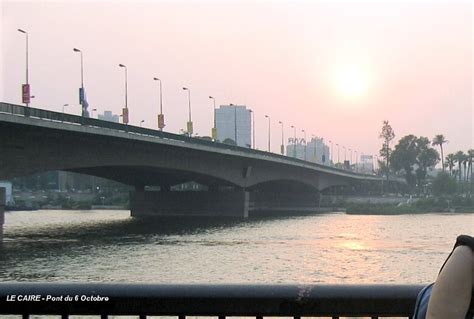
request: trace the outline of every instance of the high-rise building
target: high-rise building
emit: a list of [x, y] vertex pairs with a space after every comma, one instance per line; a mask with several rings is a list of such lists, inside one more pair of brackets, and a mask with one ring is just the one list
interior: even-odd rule
[[305, 139], [299, 139], [289, 138], [288, 141], [286, 156], [293, 157], [316, 163], [323, 164], [329, 164], [329, 147], [325, 144], [323, 139], [317, 137], [312, 139], [305, 145]]
[[361, 173], [370, 174], [374, 173], [374, 167], [373, 156], [371, 155], [361, 155], [360, 160], [360, 162], [357, 168], [358, 172]]
[[221, 142], [234, 142], [239, 146], [251, 148], [251, 112], [244, 105], [221, 105], [216, 111], [216, 118], [217, 140]]
[[118, 123], [119, 121], [119, 115], [113, 114], [112, 111], [104, 111], [104, 113], [102, 114], [98, 114], [98, 119], [101, 120], [112, 122], [114, 122]]

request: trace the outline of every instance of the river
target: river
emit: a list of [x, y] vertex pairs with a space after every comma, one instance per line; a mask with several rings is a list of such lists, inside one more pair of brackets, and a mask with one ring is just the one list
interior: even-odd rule
[[457, 235], [463, 233], [472, 234], [474, 229], [474, 214], [426, 214], [383, 216], [369, 215], [349, 215], [338, 213], [258, 219], [238, 220], [170, 218], [153, 221], [142, 221], [131, 218], [129, 211], [76, 211], [44, 210], [27, 212], [7, 212], [4, 243], [0, 247], [0, 281], [132, 282], [163, 283], [252, 283], [261, 284], [294, 283], [314, 284], [321, 283], [378, 283], [423, 284], [435, 280], [439, 268], [451, 249]]

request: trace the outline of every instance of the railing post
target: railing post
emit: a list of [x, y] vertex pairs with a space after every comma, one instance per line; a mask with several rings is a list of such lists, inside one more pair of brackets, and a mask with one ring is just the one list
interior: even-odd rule
[[0, 244], [3, 240], [3, 229], [4, 219], [6, 200], [6, 190], [4, 187], [0, 187]]

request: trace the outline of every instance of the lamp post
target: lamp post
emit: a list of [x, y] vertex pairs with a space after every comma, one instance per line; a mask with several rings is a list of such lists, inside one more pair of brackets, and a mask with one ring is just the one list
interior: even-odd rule
[[160, 78], [154, 77], [153, 80], [158, 81], [159, 81], [160, 97], [160, 112], [158, 116], [158, 128], [162, 131], [165, 126], [164, 121], [164, 116], [162, 106], [162, 82]]
[[333, 163], [333, 144], [331, 140], [329, 140], [329, 142], [331, 146], [330, 157], [330, 161], [332, 165]]
[[93, 112], [98, 110], [95, 108], [91, 110], [91, 118], [93, 118]]
[[188, 92], [188, 121], [187, 126], [188, 136], [191, 137], [193, 133], [193, 127], [191, 115], [191, 106], [190, 93], [190, 89], [185, 87], [183, 87], [183, 91], [184, 90]]
[[70, 105], [68, 104], [64, 104], [62, 108], [62, 112], [64, 115], [65, 111], [65, 107]]
[[119, 64], [119, 67], [121, 67], [125, 69], [125, 108], [123, 108], [123, 122], [124, 124], [128, 124], [129, 120], [128, 105], [128, 80], [127, 67], [123, 64]]
[[293, 157], [296, 158], [296, 145], [297, 141], [296, 134], [296, 127], [292, 125], [291, 128], [295, 129], [294, 130], [293, 151]]
[[302, 131], [303, 132], [304, 136], [304, 159], [306, 162], [307, 156], [307, 148], [306, 137], [306, 133], [304, 129], [300, 131]]
[[252, 131], [253, 131], [252, 133], [253, 137], [252, 135], [253, 141], [253, 148], [256, 149], [255, 140], [255, 114], [253, 110], [249, 110], [250, 114], [251, 112], [252, 120]]
[[281, 121], [279, 121], [279, 124], [281, 124], [281, 154], [284, 155], [284, 123]]
[[340, 144], [336, 143], [338, 154], [337, 161], [338, 165], [340, 163], [340, 159], [339, 155], [340, 155], [339, 149], [339, 145]]
[[[313, 149], [313, 153], [314, 161], [317, 162], [316, 149], [316, 139], [317, 137], [313, 134], [311, 134], [312, 141], [311, 139], [311, 141], [313, 145], [314, 151]], [[323, 149], [323, 156], [324, 154], [324, 147]]]
[[267, 115], [265, 115], [265, 118], [268, 118], [268, 152], [270, 152], [270, 139], [271, 135], [270, 135], [271, 133], [270, 129], [271, 125], [270, 127], [271, 122], [270, 124], [271, 120], [270, 117]]
[[354, 150], [356, 158], [355, 164], [356, 172], [358, 172], [358, 152], [355, 150]]
[[146, 120], [141, 120], [140, 123], [140, 127], [142, 127], [142, 125], [145, 121]]
[[[28, 36], [28, 32], [25, 31], [21, 29], [16, 29], [21, 33], [25, 34], [26, 38], [26, 82], [27, 83], [22, 86], [22, 101], [28, 108], [30, 101], [30, 94], [29, 75], [29, 60], [28, 62], [29, 56], [29, 49]], [[25, 112], [25, 116], [29, 116], [29, 112]]]
[[83, 62], [83, 53], [80, 49], [74, 48], [73, 47], [73, 51], [76, 52], [80, 53], [81, 71], [81, 86], [79, 90], [79, 102], [81, 106], [82, 110], [82, 116], [85, 116], [86, 112], [84, 101], [85, 96], [84, 87], [84, 81]]
[[215, 98], [211, 96], [208, 98], [213, 100], [213, 127], [211, 131], [211, 136], [214, 141], [217, 140], [217, 136], [216, 119], [216, 109]]
[[350, 154], [349, 165], [351, 165], [352, 161], [352, 150], [350, 147], [349, 150]]

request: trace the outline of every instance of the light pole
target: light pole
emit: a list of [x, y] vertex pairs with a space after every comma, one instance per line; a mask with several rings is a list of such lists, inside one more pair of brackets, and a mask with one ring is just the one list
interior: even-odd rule
[[193, 127], [191, 115], [191, 106], [190, 93], [190, 89], [185, 87], [183, 87], [183, 91], [184, 90], [188, 92], [188, 121], [187, 126], [188, 136], [191, 137], [193, 133]]
[[268, 118], [268, 152], [270, 152], [270, 135], [271, 133], [270, 128], [270, 124], [271, 120], [269, 116], [267, 115], [265, 115], [265, 118]]
[[349, 150], [350, 154], [349, 165], [351, 165], [352, 161], [352, 150], [350, 147]]
[[119, 64], [119, 67], [121, 67], [125, 69], [125, 108], [123, 108], [123, 122], [124, 124], [128, 124], [129, 120], [128, 105], [128, 80], [127, 67], [123, 64]]
[[142, 127], [142, 125], [145, 121], [146, 120], [141, 120], [140, 123], [140, 127]]
[[281, 121], [279, 121], [279, 124], [281, 124], [281, 154], [284, 155], [284, 123]]
[[91, 118], [93, 118], [93, 112], [98, 110], [95, 108], [91, 110]]
[[296, 127], [292, 125], [291, 128], [295, 129], [294, 130], [294, 135], [293, 150], [293, 157], [296, 158], [296, 145], [297, 141], [296, 134]]
[[[314, 148], [313, 153], [314, 161], [317, 162], [316, 151], [316, 136], [313, 134], [311, 134], [312, 139], [311, 141], [313, 145]], [[324, 154], [324, 147], [323, 149], [323, 156]]]
[[253, 137], [252, 136], [253, 140], [253, 148], [256, 149], [255, 140], [255, 115], [254, 111], [250, 110], [248, 111], [251, 112], [251, 116], [253, 117], [252, 121], [252, 125]]
[[[25, 34], [26, 38], [26, 82], [27, 83], [22, 86], [22, 101], [28, 108], [30, 101], [30, 94], [29, 75], [29, 60], [28, 62], [29, 56], [29, 49], [28, 36], [28, 32], [25, 31], [21, 29], [16, 29], [21, 33]], [[28, 116], [30, 112], [25, 112], [25, 115]]]
[[64, 104], [62, 108], [62, 112], [64, 115], [65, 111], [65, 107], [70, 105], [68, 104]]
[[217, 140], [217, 136], [216, 119], [216, 109], [215, 98], [211, 96], [208, 98], [213, 100], [213, 127], [211, 131], [211, 136], [214, 141]]
[[304, 136], [304, 159], [306, 162], [307, 156], [307, 148], [306, 137], [306, 133], [304, 129], [300, 131], [302, 131], [303, 132]]
[[338, 165], [340, 163], [340, 159], [339, 155], [340, 155], [339, 149], [339, 145], [340, 144], [336, 143], [338, 154], [337, 161]]
[[344, 165], [347, 160], [346, 155], [346, 148], [347, 147], [343, 146], [344, 154]]
[[333, 163], [333, 144], [331, 140], [329, 140], [330, 145], [331, 145], [330, 158], [331, 166]]
[[87, 110], [85, 108], [84, 98], [85, 98], [84, 86], [83, 65], [83, 53], [80, 49], [74, 48], [73, 49], [74, 52], [78, 52], [80, 53], [81, 71], [81, 86], [79, 90], [79, 102], [81, 106], [82, 110], [82, 116], [85, 116]]
[[164, 120], [164, 116], [162, 106], [162, 82], [160, 78], [154, 77], [153, 80], [158, 81], [159, 81], [160, 97], [160, 112], [158, 115], [158, 128], [162, 131], [165, 126]]
[[354, 153], [355, 151], [356, 161], [355, 165], [356, 169], [356, 172], [358, 172], [358, 153], [355, 149]]

